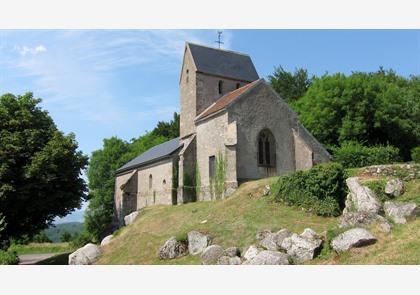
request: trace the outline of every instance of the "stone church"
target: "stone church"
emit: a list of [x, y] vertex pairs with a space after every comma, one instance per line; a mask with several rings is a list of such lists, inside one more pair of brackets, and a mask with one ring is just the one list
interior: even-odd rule
[[[331, 157], [326, 150], [299, 122], [297, 116], [274, 90], [263, 79], [259, 78], [250, 56], [241, 53], [213, 48], [186, 42], [179, 81], [180, 89], [180, 136], [150, 149], [116, 170], [115, 191], [115, 200], [116, 214], [120, 222], [125, 215], [144, 207], [156, 204], [180, 204], [188, 202], [209, 200], [230, 195], [240, 183], [249, 180], [279, 175], [292, 171], [311, 168], [314, 164], [328, 161]], [[224, 192], [218, 194], [221, 187]], [[219, 189], [215, 190], [215, 182]]]

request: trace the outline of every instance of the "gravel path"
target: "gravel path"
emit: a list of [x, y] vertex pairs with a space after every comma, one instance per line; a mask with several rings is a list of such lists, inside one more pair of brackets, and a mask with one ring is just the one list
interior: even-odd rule
[[35, 264], [40, 261], [44, 260], [53, 256], [57, 255], [57, 253], [47, 253], [45, 254], [25, 254], [19, 255], [19, 259], [20, 259], [19, 265], [31, 265]]

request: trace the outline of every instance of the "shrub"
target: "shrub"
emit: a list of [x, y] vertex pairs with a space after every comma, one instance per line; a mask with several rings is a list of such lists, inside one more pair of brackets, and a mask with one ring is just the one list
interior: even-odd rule
[[333, 147], [332, 150], [333, 156], [333, 160], [342, 164], [346, 168], [361, 167], [373, 165], [384, 164], [390, 164], [396, 162], [401, 161], [399, 154], [399, 149], [395, 147], [389, 145], [385, 146], [380, 145], [376, 146], [365, 146], [357, 142], [347, 142], [338, 147]]
[[414, 162], [419, 163], [420, 163], [420, 146], [416, 147], [411, 150], [411, 157]]
[[364, 184], [373, 191], [376, 195], [378, 200], [382, 203], [383, 203], [386, 201], [391, 200], [391, 197], [385, 193], [386, 180], [373, 180], [375, 181], [370, 181]]
[[77, 248], [79, 248], [93, 241], [91, 234], [85, 230], [80, 233], [75, 234], [70, 242], [71, 246]]
[[19, 259], [15, 251], [6, 251], [0, 250], [0, 265], [15, 265], [19, 263]]
[[331, 162], [314, 166], [312, 169], [305, 171], [299, 171], [280, 177], [273, 189], [275, 201], [284, 202], [285, 204], [299, 207], [322, 216], [336, 216], [340, 215], [344, 205], [346, 194], [346, 188], [345, 184], [346, 174], [342, 164]]

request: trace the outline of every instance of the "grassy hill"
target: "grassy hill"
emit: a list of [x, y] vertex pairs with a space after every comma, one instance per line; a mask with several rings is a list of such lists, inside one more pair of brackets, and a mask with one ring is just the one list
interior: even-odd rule
[[83, 223], [77, 222], [70, 222], [66, 223], [63, 223], [57, 224], [45, 230], [45, 232], [47, 236], [53, 243], [57, 243], [60, 242], [60, 237], [63, 232], [66, 231], [73, 235], [76, 233], [80, 233], [83, 229]]
[[[310, 227], [319, 233], [323, 233], [337, 224], [339, 218], [329, 218], [316, 216], [297, 209], [273, 202], [271, 196], [263, 196], [263, 190], [265, 185], [273, 183], [277, 178], [271, 178], [246, 183], [240, 186], [233, 196], [227, 199], [211, 202], [199, 202], [176, 206], [159, 206], [144, 208], [135, 223], [116, 232], [116, 236], [111, 244], [103, 248], [103, 255], [97, 264], [201, 264], [200, 257], [189, 255], [178, 259], [162, 261], [157, 258], [158, 249], [171, 236], [185, 236], [190, 230], [197, 230], [210, 234], [213, 238], [213, 243], [224, 247], [237, 246], [244, 250], [248, 246], [256, 242], [255, 235], [258, 231], [266, 229], [277, 230], [285, 227], [294, 232], [300, 233], [305, 228]], [[353, 250], [340, 256], [332, 252], [322, 255], [309, 263], [314, 264], [420, 264], [420, 219], [404, 225], [395, 226], [390, 234], [382, 234], [373, 228], [372, 231], [379, 240], [375, 245]], [[409, 183], [404, 198], [420, 202], [420, 181], [416, 180]]]

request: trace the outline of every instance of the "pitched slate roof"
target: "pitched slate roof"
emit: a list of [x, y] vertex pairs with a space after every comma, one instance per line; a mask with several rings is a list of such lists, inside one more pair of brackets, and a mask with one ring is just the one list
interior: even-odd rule
[[193, 59], [198, 71], [204, 73], [230, 78], [237, 80], [249, 81], [250, 82], [257, 80], [259, 77], [253, 64], [251, 58], [247, 55], [240, 53], [208, 47], [191, 43], [187, 43], [190, 49]]
[[182, 143], [181, 145], [178, 137], [174, 139], [170, 140], [159, 145], [153, 147], [148, 150], [116, 170], [116, 173], [127, 171], [156, 161], [166, 157], [172, 154], [180, 148], [182, 147]]
[[233, 102], [240, 96], [244, 93], [246, 92], [254, 86], [260, 81], [262, 81], [262, 79], [253, 82], [245, 85], [237, 89], [230, 92], [229, 92], [220, 98], [209, 107], [196, 117], [196, 120], [200, 120], [225, 108]]

